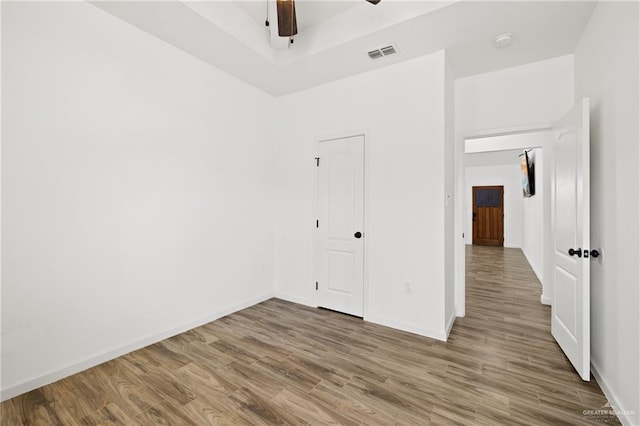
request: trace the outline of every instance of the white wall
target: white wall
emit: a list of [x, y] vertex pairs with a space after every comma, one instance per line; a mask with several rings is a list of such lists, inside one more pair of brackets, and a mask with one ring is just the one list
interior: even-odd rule
[[455, 231], [455, 215], [456, 203], [455, 190], [456, 184], [455, 147], [455, 90], [453, 73], [448, 61], [445, 59], [445, 114], [444, 118], [445, 134], [445, 156], [444, 160], [445, 184], [445, 203], [444, 208], [445, 220], [444, 233], [445, 255], [445, 309], [446, 329], [448, 333], [453, 325], [456, 316], [455, 301], [455, 240], [457, 235]]
[[531, 151], [529, 155], [535, 165], [535, 195], [523, 199], [523, 229], [522, 250], [530, 265], [541, 283], [545, 283], [544, 274], [544, 246], [543, 231], [545, 227], [544, 220], [545, 198], [544, 175], [546, 172], [544, 166], [544, 158], [542, 149], [538, 148]]
[[473, 227], [472, 216], [473, 212], [472, 191], [472, 186], [504, 186], [504, 247], [523, 248], [523, 199], [520, 178], [520, 165], [515, 163], [508, 165], [476, 166], [465, 168], [465, 244], [472, 244], [472, 235]]
[[[279, 98], [277, 111], [278, 123], [275, 141], [274, 167], [275, 199], [275, 278], [277, 294], [281, 297], [311, 305], [315, 304], [312, 246], [314, 238], [314, 159], [316, 142], [329, 136], [336, 137], [365, 133], [367, 213], [365, 217], [365, 230], [368, 286], [365, 303], [365, 319], [437, 338], [445, 338], [444, 300], [445, 282], [444, 235], [445, 187], [444, 140], [445, 59], [443, 51]], [[404, 282], [412, 282], [413, 294], [404, 294]]]
[[555, 121], [564, 115], [573, 105], [573, 55], [567, 55], [547, 60], [456, 80], [456, 129], [459, 134], [487, 129], [502, 129]]
[[635, 411], [635, 416], [621, 416], [621, 420], [629, 424], [640, 424], [640, 322], [638, 305], [640, 276], [639, 265], [640, 253], [639, 200], [637, 196], [639, 183], [638, 158], [640, 132], [638, 127], [639, 107], [639, 6], [637, 2], [600, 2], [596, 8], [575, 53], [576, 75], [576, 98], [591, 97], [591, 240], [593, 248], [600, 247], [605, 251], [601, 262], [591, 261], [591, 346], [592, 362], [596, 375], [612, 403], [620, 409]]
[[2, 8], [2, 222], [2, 386], [4, 399], [253, 303], [272, 295], [272, 143], [270, 136], [274, 100], [263, 93], [84, 2], [54, 3], [3, 3]]

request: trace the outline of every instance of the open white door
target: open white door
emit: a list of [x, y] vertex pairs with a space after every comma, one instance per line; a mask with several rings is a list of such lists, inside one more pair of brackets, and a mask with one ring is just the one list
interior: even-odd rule
[[555, 163], [554, 168], [554, 179], [552, 183], [553, 233], [553, 276], [554, 286], [552, 302], [552, 334], [583, 380], [590, 381], [590, 216], [589, 212], [590, 202], [589, 154], [590, 148], [589, 123], [589, 99], [585, 98], [564, 117], [553, 126]]
[[364, 204], [364, 135], [319, 142], [318, 177], [318, 222], [316, 223], [318, 235], [317, 248], [317, 274], [318, 306], [357, 316], [363, 317], [364, 269], [364, 246], [363, 242]]

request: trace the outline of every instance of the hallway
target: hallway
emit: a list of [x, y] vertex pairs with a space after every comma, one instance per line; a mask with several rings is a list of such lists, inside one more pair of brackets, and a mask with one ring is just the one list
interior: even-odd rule
[[503, 424], [512, 423], [517, 419], [523, 422], [549, 424], [576, 424], [595, 420], [599, 424], [606, 422], [620, 424], [615, 416], [583, 416], [583, 410], [598, 410], [607, 402], [594, 378], [588, 384], [582, 381], [551, 335], [551, 307], [540, 304], [541, 286], [520, 249], [486, 247], [467, 245], [466, 250], [466, 318], [458, 318], [450, 336], [453, 345], [466, 348], [465, 353], [475, 359], [478, 365], [473, 373], [460, 376], [467, 386], [476, 386], [504, 395], [509, 400], [503, 407], [478, 406], [477, 417], [482, 418], [486, 415]]

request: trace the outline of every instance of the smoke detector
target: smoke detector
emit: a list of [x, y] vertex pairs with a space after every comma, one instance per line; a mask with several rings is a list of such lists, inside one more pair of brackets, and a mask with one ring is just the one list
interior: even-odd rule
[[512, 42], [513, 37], [511, 33], [505, 33], [499, 35], [495, 37], [493, 43], [496, 48], [504, 48], [510, 45]]

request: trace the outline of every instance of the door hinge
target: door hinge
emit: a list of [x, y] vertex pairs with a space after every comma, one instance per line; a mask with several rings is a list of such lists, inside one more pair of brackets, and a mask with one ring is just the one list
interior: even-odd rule
[[316, 166], [319, 167], [319, 165], [320, 157], [315, 157], [316, 162]]
[[316, 228], [319, 228], [319, 221], [317, 218], [316, 223]]
[[465, 236], [464, 232], [463, 234], [462, 232], [462, 238], [466, 237]]
[[315, 287], [317, 291], [318, 289], [318, 283], [316, 280]]

